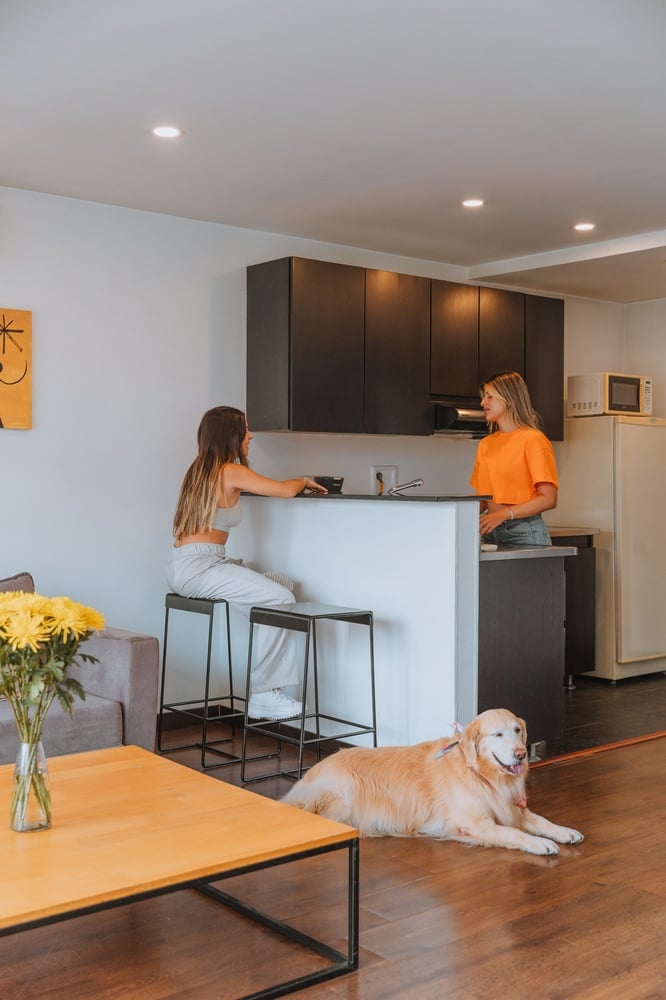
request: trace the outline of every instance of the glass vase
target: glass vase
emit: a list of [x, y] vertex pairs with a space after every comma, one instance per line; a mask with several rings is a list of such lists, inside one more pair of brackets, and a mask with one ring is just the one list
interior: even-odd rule
[[48, 829], [51, 825], [51, 802], [47, 764], [42, 741], [34, 743], [21, 743], [16, 760], [10, 812], [10, 825], [13, 830], [19, 832], [32, 831]]

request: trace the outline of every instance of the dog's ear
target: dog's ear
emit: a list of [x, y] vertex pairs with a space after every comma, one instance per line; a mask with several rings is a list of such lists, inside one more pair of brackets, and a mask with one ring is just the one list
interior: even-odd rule
[[521, 732], [522, 738], [523, 743], [526, 743], [527, 737], [527, 726], [525, 720], [519, 717], [516, 717], [516, 721], [517, 721], [521, 728]]
[[473, 767], [477, 760], [478, 756], [478, 743], [480, 734], [477, 720], [475, 719], [465, 728], [459, 742], [462, 751], [468, 766]]

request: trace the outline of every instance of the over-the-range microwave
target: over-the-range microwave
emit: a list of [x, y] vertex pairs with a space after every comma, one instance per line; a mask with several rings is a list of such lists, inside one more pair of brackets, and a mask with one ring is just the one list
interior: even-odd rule
[[568, 376], [567, 415], [571, 417], [589, 416], [603, 414], [615, 414], [619, 415], [634, 414], [648, 416], [652, 414], [652, 378], [645, 376], [603, 372], [589, 374]]

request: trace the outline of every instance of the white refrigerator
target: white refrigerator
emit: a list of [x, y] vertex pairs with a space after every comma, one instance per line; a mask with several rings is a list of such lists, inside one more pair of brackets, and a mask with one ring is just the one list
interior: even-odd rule
[[557, 508], [548, 519], [553, 524], [582, 525], [600, 530], [595, 537], [596, 563], [596, 676], [614, 680], [666, 670], [666, 443], [666, 419], [643, 417], [589, 416], [566, 420], [564, 442], [556, 447], [560, 485]]

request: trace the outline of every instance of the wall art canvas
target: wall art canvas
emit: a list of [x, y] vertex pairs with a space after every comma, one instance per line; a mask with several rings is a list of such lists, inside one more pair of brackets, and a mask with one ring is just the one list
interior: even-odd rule
[[0, 428], [11, 429], [30, 429], [32, 425], [32, 311], [7, 309], [0, 307]]

